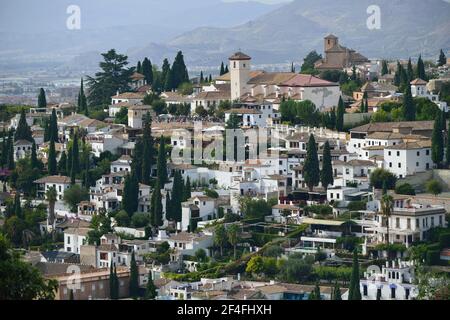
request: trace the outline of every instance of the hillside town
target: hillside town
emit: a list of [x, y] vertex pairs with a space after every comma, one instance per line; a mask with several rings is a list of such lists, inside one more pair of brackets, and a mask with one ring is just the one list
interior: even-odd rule
[[[323, 52], [311, 51], [299, 66], [293, 63], [284, 72], [254, 69], [251, 56], [241, 49], [230, 53], [228, 61], [217, 62], [217, 74], [190, 74], [181, 50], [171, 62], [168, 57], [160, 67], [144, 56], [134, 67], [128, 63], [128, 57], [112, 49], [99, 56], [100, 71], [81, 79], [75, 100], [51, 101], [42, 87], [37, 94], [37, 105], [1, 104], [0, 192], [0, 299], [111, 300], [123, 299], [164, 300], [448, 300], [450, 291], [450, 116], [450, 52], [436, 52], [436, 60], [426, 60], [419, 56], [404, 60], [370, 59], [341, 43], [337, 35], [323, 35]], [[31, 279], [17, 288], [18, 279]]]

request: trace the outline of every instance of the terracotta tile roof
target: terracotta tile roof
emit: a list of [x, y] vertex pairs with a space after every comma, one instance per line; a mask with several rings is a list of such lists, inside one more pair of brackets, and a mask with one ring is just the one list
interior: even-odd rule
[[352, 132], [364, 132], [368, 133], [377, 132], [392, 132], [394, 128], [410, 127], [414, 130], [412, 131], [433, 130], [434, 121], [405, 121], [401, 122], [387, 122], [371, 123], [356, 127], [350, 130]]
[[53, 175], [55, 176], [50, 176], [44, 177], [34, 181], [34, 183], [42, 184], [43, 183], [49, 183], [66, 184], [70, 184], [71, 182], [71, 178], [66, 176], [59, 176]]
[[296, 76], [297, 75], [296, 73], [286, 72], [264, 72], [263, 70], [263, 72], [256, 76], [252, 78], [251, 77], [247, 84], [263, 85], [261, 84], [272, 85], [279, 85], [292, 78]]
[[142, 99], [145, 97], [145, 93], [144, 93], [126, 92], [124, 93], [120, 93], [122, 94], [112, 96], [113, 99]]
[[288, 80], [287, 80], [280, 84], [281, 86], [296, 87], [314, 87], [335, 86], [339, 86], [339, 84], [322, 79], [319, 78], [311, 75], [301, 74], [296, 74], [296, 75]]
[[426, 148], [431, 148], [431, 140], [420, 140], [422, 141], [408, 142], [404, 142], [400, 144], [386, 147], [386, 149], [401, 150], [419, 149]]
[[409, 83], [412, 85], [426, 85], [427, 83], [427, 82], [419, 78], [417, 78]]
[[242, 108], [232, 108], [232, 109], [225, 111], [225, 113], [242, 114], [262, 114], [262, 112], [256, 109]]
[[229, 57], [229, 60], [251, 60], [251, 57], [239, 51], [233, 54], [233, 55]]

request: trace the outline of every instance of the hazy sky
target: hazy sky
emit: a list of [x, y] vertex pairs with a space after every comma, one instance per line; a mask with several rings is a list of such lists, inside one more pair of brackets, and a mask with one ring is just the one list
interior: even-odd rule
[[[246, 0], [249, 1], [254, 1], [263, 3], [274, 4], [278, 3], [289, 2], [293, 0]], [[225, 2], [230, 2], [243, 1], [247, 1], [245, 0], [222, 0]]]

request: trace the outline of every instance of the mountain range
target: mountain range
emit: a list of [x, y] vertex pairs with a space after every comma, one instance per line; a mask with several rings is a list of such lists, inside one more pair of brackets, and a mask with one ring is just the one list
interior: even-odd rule
[[[323, 37], [331, 32], [339, 37], [341, 44], [354, 49], [370, 58], [403, 58], [423, 56], [429, 58], [436, 58], [440, 49], [450, 50], [450, 4], [443, 0], [295, 0], [286, 4], [270, 5], [254, 2], [224, 2], [220, 0], [194, 0], [190, 1], [174, 0], [94, 0], [57, 0], [57, 6], [53, 0], [30, 1], [26, 0], [9, 0], [1, 4], [0, 23], [0, 34], [2, 41], [0, 52], [0, 67], [12, 67], [25, 62], [47, 61], [62, 69], [90, 70], [98, 64], [99, 53], [113, 47], [128, 54], [132, 62], [147, 56], [159, 64], [164, 57], [173, 58], [177, 50], [182, 50], [188, 67], [199, 68], [218, 65], [233, 52], [240, 49], [253, 57], [253, 64], [289, 64], [292, 60], [301, 63], [304, 56], [311, 50], [323, 51]], [[82, 30], [74, 31], [65, 30], [66, 14], [61, 14], [69, 4], [79, 4], [82, 16]], [[380, 8], [380, 29], [370, 30], [365, 23], [370, 15], [366, 9], [373, 4]], [[21, 12], [13, 16], [7, 12]]]

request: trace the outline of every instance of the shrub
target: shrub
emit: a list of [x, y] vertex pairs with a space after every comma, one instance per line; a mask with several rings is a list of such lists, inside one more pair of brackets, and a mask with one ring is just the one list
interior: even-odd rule
[[429, 250], [426, 254], [426, 256], [425, 261], [427, 265], [438, 265], [440, 262], [440, 251], [438, 250]]
[[312, 206], [305, 207], [305, 209], [307, 212], [311, 212], [320, 215], [331, 215], [333, 210], [331, 206], [325, 205], [310, 205]]
[[450, 247], [450, 233], [444, 233], [439, 236], [439, 240], [440, 246], [441, 248], [445, 248]]
[[383, 188], [383, 184], [386, 183], [386, 185], [387, 189], [391, 190], [395, 188], [396, 180], [397, 182], [397, 177], [392, 173], [391, 172], [381, 168], [378, 168], [373, 171], [370, 176], [370, 182], [371, 186], [376, 188], [377, 189], [381, 189]]
[[399, 185], [395, 188], [395, 192], [398, 194], [405, 195], [415, 195], [415, 191], [414, 189], [411, 185], [407, 183], [404, 183]]
[[348, 204], [348, 210], [353, 211], [366, 210], [366, 202], [364, 201], [353, 201]]

